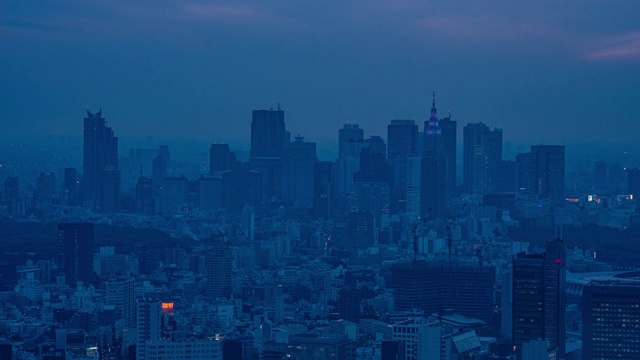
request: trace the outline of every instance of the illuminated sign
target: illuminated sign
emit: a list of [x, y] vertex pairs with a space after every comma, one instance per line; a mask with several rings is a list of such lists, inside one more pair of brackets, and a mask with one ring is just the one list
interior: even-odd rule
[[173, 313], [174, 307], [174, 303], [172, 302], [164, 302], [161, 304], [162, 312], [169, 313]]

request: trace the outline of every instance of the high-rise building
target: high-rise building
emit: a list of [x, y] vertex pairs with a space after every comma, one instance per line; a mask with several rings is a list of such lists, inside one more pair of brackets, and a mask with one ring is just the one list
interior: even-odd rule
[[423, 219], [428, 217], [433, 218], [441, 218], [446, 215], [448, 198], [448, 194], [447, 175], [448, 171], [447, 166], [448, 162], [444, 150], [444, 142], [441, 124], [437, 117], [437, 111], [435, 103], [435, 93], [434, 91], [431, 112], [429, 119], [425, 121], [424, 142], [424, 149], [421, 170], [421, 216]]
[[42, 205], [47, 204], [51, 204], [55, 193], [55, 175], [52, 173], [46, 172], [48, 173], [42, 173], [38, 176], [37, 180], [36, 189], [36, 200], [37, 204]]
[[443, 143], [443, 155], [446, 161], [447, 171], [447, 185], [450, 192], [455, 191], [457, 184], [457, 121], [451, 119], [451, 114], [449, 113], [448, 117], [440, 119], [440, 125]]
[[162, 192], [162, 187], [164, 179], [167, 177], [168, 172], [168, 168], [170, 160], [170, 153], [168, 145], [160, 145], [157, 156], [153, 159], [152, 164], [152, 181], [153, 185], [154, 195], [160, 196]]
[[314, 213], [317, 215], [328, 219], [332, 217], [335, 205], [335, 174], [336, 164], [333, 162], [328, 162], [316, 162], [314, 169], [314, 194], [313, 203]]
[[541, 198], [551, 200], [553, 205], [562, 205], [565, 200], [565, 145], [531, 145], [533, 185], [533, 193], [538, 194]]
[[151, 179], [143, 176], [138, 179], [136, 186], [136, 211], [140, 213], [147, 214], [153, 214], [155, 211], [155, 200], [153, 194], [153, 184]]
[[492, 192], [496, 190], [496, 184], [498, 165], [502, 158], [502, 129], [498, 129], [490, 130], [488, 126], [481, 122], [479, 123], [469, 123], [464, 127], [463, 144], [463, 164], [464, 188], [466, 193], [482, 195]]
[[262, 203], [262, 176], [259, 172], [250, 170], [246, 168], [242, 167], [237, 169], [226, 171], [222, 173], [222, 206], [229, 212], [235, 214], [240, 214], [245, 205], [255, 208], [258, 205]]
[[353, 175], [360, 170], [360, 156], [362, 149], [367, 148], [370, 144], [364, 141], [364, 130], [360, 128], [357, 124], [344, 124], [343, 128], [339, 130], [339, 154], [336, 171], [337, 182], [336, 189], [338, 194], [345, 194], [351, 192], [353, 183]]
[[296, 202], [303, 206], [311, 206], [314, 198], [315, 165], [317, 161], [316, 152], [316, 143], [304, 142], [302, 136], [297, 136], [294, 141], [284, 145], [283, 149], [282, 172], [282, 194], [283, 200]]
[[492, 324], [494, 307], [494, 290], [496, 271], [494, 266], [460, 265], [449, 265], [445, 263], [416, 261], [414, 262], [396, 264], [391, 269], [394, 289], [395, 311], [408, 311], [414, 309], [422, 310], [429, 314], [451, 308], [454, 312], [467, 316], [479, 319], [488, 324]]
[[387, 127], [388, 154], [387, 159], [392, 160], [401, 157], [406, 157], [414, 155], [417, 155], [417, 147], [418, 125], [416, 125], [414, 120], [391, 120], [391, 122]]
[[77, 172], [76, 168], [65, 168], [64, 171], [63, 187], [62, 192], [63, 200], [63, 204], [73, 206], [78, 205], [80, 196], [78, 183]]
[[255, 110], [252, 112], [251, 135], [251, 143], [250, 158], [263, 157], [282, 157], [282, 148], [286, 138], [285, 130], [284, 111], [278, 106], [278, 110]]
[[559, 358], [563, 358], [565, 353], [566, 309], [566, 252], [565, 243], [561, 240], [548, 241], [545, 253], [539, 254], [519, 253], [513, 261], [512, 285], [512, 339], [517, 355], [521, 353], [523, 344], [532, 340], [545, 339], [549, 341], [551, 349], [557, 349]]
[[85, 285], [91, 283], [93, 279], [93, 261], [94, 239], [94, 228], [93, 223], [58, 223], [58, 255], [57, 259], [58, 269], [58, 274], [64, 276], [66, 284], [73, 288], [75, 288], [78, 281], [82, 281]]
[[413, 318], [394, 324], [393, 323], [392, 338], [393, 341], [403, 342], [405, 351], [404, 359], [409, 360], [436, 359], [442, 359], [441, 353], [442, 333], [440, 322], [435, 320], [431, 321], [423, 318]]
[[162, 194], [162, 212], [163, 216], [171, 216], [177, 214], [180, 210], [181, 207], [187, 205], [187, 179], [183, 177], [171, 177], [163, 179]]
[[143, 300], [139, 300], [136, 304], [136, 349], [135, 356], [136, 360], [143, 360], [147, 359], [146, 354], [146, 343], [158, 340], [160, 339], [161, 329], [161, 303], [156, 300], [145, 299]]
[[583, 359], [640, 359], [640, 281], [628, 279], [613, 279], [609, 281], [594, 281], [583, 287], [583, 301], [582, 305], [583, 327], [582, 339], [583, 343]]
[[232, 274], [232, 249], [224, 244], [220, 244], [208, 250], [205, 254], [206, 282], [206, 295], [212, 298], [230, 298], [232, 290], [231, 286], [232, 282], [231, 276]]
[[127, 328], [133, 328], [136, 326], [135, 311], [134, 278], [115, 278], [115, 277], [107, 280], [106, 284], [105, 305], [114, 305], [116, 308], [116, 313], [119, 318], [124, 320], [124, 326]]
[[222, 144], [213, 143], [210, 148], [210, 161], [209, 174], [212, 176], [216, 175], [223, 171], [231, 170], [233, 167], [236, 160], [235, 158], [235, 154], [231, 152], [228, 144]]
[[[84, 188], [83, 199], [96, 209], [99, 210], [111, 211], [110, 207], [117, 203], [119, 196], [120, 174], [118, 166], [118, 139], [115, 135], [111, 127], [108, 127], [105, 119], [102, 115], [101, 110], [96, 113], [92, 113], [87, 109], [87, 117], [84, 118], [83, 173], [83, 180]], [[118, 186], [117, 187], [114, 195], [114, 186]], [[104, 208], [106, 204], [107, 209]]]
[[608, 163], [605, 161], [595, 161], [594, 163], [593, 180], [593, 184], [596, 190], [601, 191], [605, 190], [607, 186], [608, 170]]
[[534, 186], [533, 180], [534, 181], [532, 160], [533, 158], [530, 152], [520, 153], [516, 155], [516, 163], [517, 189], [520, 192], [530, 193], [533, 192]]
[[640, 198], [640, 168], [631, 168], [627, 170], [628, 181], [628, 185], [627, 192], [632, 195], [636, 200]]
[[374, 245], [374, 215], [370, 212], [349, 212], [348, 222], [347, 239], [345, 247], [351, 249], [365, 249]]
[[214, 211], [220, 209], [222, 206], [222, 179], [219, 177], [202, 177], [198, 179], [198, 206], [201, 211]]
[[515, 161], [507, 161], [503, 160], [498, 163], [496, 179], [496, 192], [518, 192], [517, 175], [517, 165]]

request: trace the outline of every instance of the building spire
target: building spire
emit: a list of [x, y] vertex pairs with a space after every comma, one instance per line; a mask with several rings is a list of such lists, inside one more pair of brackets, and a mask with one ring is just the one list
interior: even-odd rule
[[433, 97], [432, 104], [432, 108], [433, 108], [437, 107], [435, 105], [435, 92], [434, 90], [432, 95]]

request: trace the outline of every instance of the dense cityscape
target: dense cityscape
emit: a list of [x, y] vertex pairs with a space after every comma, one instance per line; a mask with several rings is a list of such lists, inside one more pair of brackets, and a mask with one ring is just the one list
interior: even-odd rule
[[632, 238], [640, 218], [635, 201], [640, 194], [640, 170], [634, 158], [580, 160], [579, 164], [566, 162], [565, 144], [536, 144], [508, 159], [503, 153], [504, 131], [481, 122], [460, 124], [450, 113], [443, 117], [433, 92], [430, 109], [416, 119], [390, 119], [386, 134], [365, 135], [366, 123], [346, 122], [337, 132], [337, 160], [319, 161], [313, 135], [288, 130], [283, 107], [247, 112], [251, 127], [249, 152], [226, 143], [211, 143], [206, 161], [176, 158], [169, 143], [124, 150], [118, 140], [118, 119], [108, 119], [109, 109], [87, 110], [83, 122], [83, 147], [38, 157], [21, 145], [3, 146], [0, 173], [4, 181], [0, 199], [0, 238], [5, 249], [0, 262], [0, 359], [240, 359], [251, 360], [314, 359], [422, 360], [427, 359], [640, 359], [640, 271]]

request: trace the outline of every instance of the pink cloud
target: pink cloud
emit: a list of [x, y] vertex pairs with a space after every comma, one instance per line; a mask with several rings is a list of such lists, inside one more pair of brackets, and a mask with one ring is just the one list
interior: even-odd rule
[[603, 38], [596, 42], [600, 44], [600, 45], [598, 50], [590, 51], [583, 57], [588, 60], [613, 60], [636, 59], [640, 59], [640, 31], [635, 31], [627, 33]]

